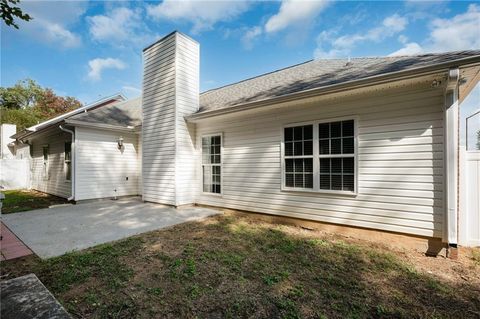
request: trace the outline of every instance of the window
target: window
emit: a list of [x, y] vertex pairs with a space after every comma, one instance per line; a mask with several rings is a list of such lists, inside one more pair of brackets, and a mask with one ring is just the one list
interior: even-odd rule
[[354, 132], [354, 120], [326, 123], [321, 123], [318, 125], [319, 135], [320, 180], [320, 189], [325, 190], [337, 190], [354, 192], [355, 174], [354, 141], [355, 137]]
[[64, 159], [65, 179], [68, 181], [72, 180], [71, 179], [71, 142], [66, 142], [64, 145]]
[[313, 125], [307, 125], [305, 126], [301, 126], [285, 128], [285, 187], [306, 188], [313, 188]]
[[288, 127], [284, 128], [284, 150], [283, 154], [284, 178], [284, 188], [298, 190], [329, 191], [335, 191], [355, 193], [355, 124], [353, 119], [331, 122], [316, 122], [306, 125]]
[[221, 194], [221, 135], [202, 136], [202, 160], [203, 188], [203, 192], [210, 193]]
[[49, 178], [49, 156], [49, 147], [48, 145], [44, 145], [43, 147], [42, 145], [43, 161], [43, 178], [44, 180], [48, 180]]

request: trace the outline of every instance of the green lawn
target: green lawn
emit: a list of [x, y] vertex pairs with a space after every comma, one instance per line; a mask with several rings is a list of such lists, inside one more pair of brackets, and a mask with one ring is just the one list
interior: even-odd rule
[[67, 203], [67, 200], [59, 197], [40, 192], [33, 190], [9, 190], [1, 192], [5, 194], [2, 209], [2, 213], [5, 214], [13, 213], [43, 208], [47, 208], [52, 205], [59, 204]]
[[276, 225], [260, 221], [248, 216], [225, 215], [212, 217], [200, 222], [192, 222], [153, 232], [44, 261], [31, 257], [2, 263], [1, 271], [4, 279], [34, 272], [74, 317], [82, 318], [478, 318], [480, 311], [480, 265], [466, 257], [457, 261], [440, 258], [429, 258], [413, 252], [404, 253], [369, 243], [289, 226]]

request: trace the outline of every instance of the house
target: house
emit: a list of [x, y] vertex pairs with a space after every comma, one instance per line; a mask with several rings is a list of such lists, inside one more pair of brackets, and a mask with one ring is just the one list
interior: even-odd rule
[[[75, 170], [76, 166], [81, 170], [77, 172], [82, 172], [81, 168], [85, 165], [92, 166], [97, 155], [80, 157], [88, 151], [88, 136], [83, 136], [82, 127], [74, 128], [66, 121], [81, 118], [83, 114], [90, 113], [94, 114], [108, 108], [113, 104], [120, 104], [126, 99], [120, 95], [114, 95], [48, 120], [31, 127], [12, 136], [17, 141], [16, 145], [18, 158], [27, 156], [31, 159], [30, 163], [31, 169], [31, 188], [71, 200], [77, 200], [81, 198], [77, 194], [84, 184], [77, 184], [86, 180], [90, 189], [95, 185], [99, 185], [99, 181], [93, 182], [93, 176], [79, 175]], [[108, 154], [104, 153], [100, 156], [104, 160], [108, 160]], [[115, 196], [113, 191], [103, 197]], [[136, 158], [133, 166], [137, 167]], [[78, 150], [75, 154], [75, 146]], [[83, 147], [87, 148], [84, 152]]]
[[398, 57], [313, 60], [199, 94], [199, 43], [182, 33], [174, 32], [144, 49], [143, 97], [127, 101], [120, 97], [112, 97], [40, 124], [14, 136], [18, 143], [26, 143], [32, 146], [33, 188], [77, 201], [90, 199], [140, 194], [145, 201], [177, 206], [195, 204], [215, 206], [266, 214], [409, 235], [437, 240], [456, 248], [458, 241], [459, 192], [458, 173], [458, 106], [480, 80], [480, 50]]

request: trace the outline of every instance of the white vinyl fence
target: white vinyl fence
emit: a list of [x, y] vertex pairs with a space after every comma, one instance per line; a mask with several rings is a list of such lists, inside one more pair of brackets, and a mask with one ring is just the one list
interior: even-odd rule
[[30, 172], [30, 161], [27, 159], [0, 159], [0, 185], [6, 190], [13, 189], [30, 188], [30, 183], [31, 179]]
[[480, 246], [480, 151], [467, 151], [463, 150], [460, 154], [460, 209], [459, 232], [459, 244], [465, 246]]

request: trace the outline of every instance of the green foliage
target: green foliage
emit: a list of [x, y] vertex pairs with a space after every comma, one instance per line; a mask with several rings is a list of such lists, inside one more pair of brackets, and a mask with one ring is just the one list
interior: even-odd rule
[[23, 109], [34, 106], [44, 93], [44, 89], [33, 80], [31, 79], [25, 79], [17, 82], [14, 86], [10, 87], [0, 87], [0, 104], [4, 107], [11, 109]]
[[480, 249], [476, 248], [475, 248], [472, 250], [472, 254], [471, 259], [473, 260], [476, 265], [480, 266]]
[[18, 29], [18, 26], [13, 19], [17, 18], [25, 21], [29, 21], [33, 18], [29, 15], [24, 13], [19, 7], [15, 6], [21, 0], [0, 0], [0, 17], [4, 22], [7, 26], [11, 26]]
[[61, 97], [56, 95], [52, 89], [44, 88], [39, 85], [32, 79], [19, 80], [13, 87], [0, 87], [0, 123], [9, 123], [17, 125], [17, 130], [23, 130], [23, 129], [77, 108], [81, 106], [81, 103], [73, 97]]
[[0, 107], [0, 119], [1, 123], [8, 123], [17, 125], [17, 131], [20, 131], [27, 127], [33, 126], [41, 121], [40, 116], [33, 111], [28, 109], [11, 109], [4, 107]]

